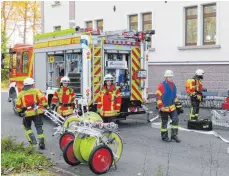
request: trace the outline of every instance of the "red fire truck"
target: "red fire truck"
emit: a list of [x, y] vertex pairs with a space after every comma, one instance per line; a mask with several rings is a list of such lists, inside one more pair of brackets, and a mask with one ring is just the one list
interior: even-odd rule
[[15, 45], [10, 51], [9, 81], [8, 100], [13, 102], [14, 112], [15, 110], [15, 100], [18, 94], [23, 89], [23, 80], [27, 77], [33, 77], [35, 80], [35, 86], [45, 93], [50, 103], [52, 97], [55, 90], [59, 89], [59, 82], [61, 77], [67, 75], [70, 79], [70, 86], [75, 90], [77, 98], [82, 97], [87, 98], [91, 108], [95, 111], [99, 92], [103, 83], [103, 76], [109, 73], [115, 77], [115, 82], [120, 88], [123, 101], [121, 108], [121, 114], [125, 114], [121, 118], [125, 118], [130, 114], [139, 114], [146, 113], [144, 103], [148, 95], [148, 52], [149, 44], [154, 31], [143, 32], [127, 31], [112, 31], [101, 33], [97, 30], [75, 28], [71, 29], [38, 35], [34, 39], [34, 46], [30, 45], [20, 44]]

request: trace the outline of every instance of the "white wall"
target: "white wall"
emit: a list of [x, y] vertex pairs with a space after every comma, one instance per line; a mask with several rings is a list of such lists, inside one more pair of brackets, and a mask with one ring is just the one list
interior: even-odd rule
[[[85, 21], [100, 19], [103, 19], [104, 23], [104, 31], [126, 29], [128, 28], [128, 20], [127, 15], [138, 13], [139, 19], [139, 30], [141, 30], [141, 13], [148, 12], [152, 12], [152, 27], [157, 32], [153, 40], [153, 47], [155, 47], [155, 51], [150, 53], [150, 61], [155, 62], [171, 62], [175, 61], [179, 62], [190, 61], [229, 61], [229, 9], [228, 11], [229, 2], [217, 2], [217, 43], [221, 48], [208, 49], [182, 50], [178, 50], [178, 47], [183, 47], [183, 28], [184, 24], [183, 15], [183, 6], [198, 5], [200, 6], [208, 1], [178, 2], [169, 2], [165, 3], [164, 1], [158, 2], [82, 2], [76, 2], [75, 8], [76, 14], [76, 26], [85, 27]], [[45, 2], [44, 8], [45, 18], [45, 32], [49, 32], [53, 31], [53, 26], [60, 25], [65, 29], [69, 28], [69, 9], [68, 2], [61, 2], [61, 6], [51, 7], [52, 2]], [[113, 11], [113, 6], [116, 6], [116, 12]]]
[[68, 29], [69, 27], [69, 2], [67, 1], [60, 1], [60, 5], [52, 6], [54, 3], [54, 1], [45, 1], [44, 4], [44, 32], [53, 32], [54, 28], [52, 27], [61, 25], [61, 29]]

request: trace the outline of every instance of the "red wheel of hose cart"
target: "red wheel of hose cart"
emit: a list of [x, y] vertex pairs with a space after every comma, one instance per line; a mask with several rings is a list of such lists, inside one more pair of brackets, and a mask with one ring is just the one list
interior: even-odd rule
[[66, 163], [72, 166], [75, 166], [80, 164], [80, 161], [78, 161], [74, 154], [73, 148], [74, 140], [70, 140], [72, 141], [69, 141], [67, 145], [65, 147], [63, 152], [63, 156]]
[[103, 174], [107, 172], [110, 168], [112, 166], [113, 160], [113, 154], [110, 148], [105, 145], [100, 145], [96, 147], [95, 147], [91, 153], [89, 159], [89, 166], [92, 172], [96, 174]]
[[71, 132], [66, 132], [62, 134], [59, 140], [59, 145], [61, 150], [63, 151], [65, 147], [68, 143], [69, 141], [74, 140], [75, 137], [73, 133]]

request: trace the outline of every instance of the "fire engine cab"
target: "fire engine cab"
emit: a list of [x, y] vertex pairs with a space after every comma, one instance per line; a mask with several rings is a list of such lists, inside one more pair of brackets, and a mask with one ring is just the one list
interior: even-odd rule
[[65, 75], [70, 78], [70, 82], [69, 86], [75, 90], [76, 98], [87, 98], [91, 110], [96, 111], [97, 100], [99, 95], [99, 92], [103, 84], [103, 77], [109, 73], [113, 75], [115, 79], [115, 84], [120, 87], [122, 97], [121, 112], [119, 118], [125, 118], [130, 114], [137, 114], [146, 113], [144, 103], [148, 95], [148, 49], [151, 42], [151, 37], [155, 31], [142, 32], [128, 31], [124, 30], [116, 31], [110, 31], [102, 33], [98, 30], [84, 29], [77, 27], [71, 29], [38, 35], [34, 39], [34, 46], [19, 44], [10, 49], [10, 70], [9, 79], [10, 81], [8, 94], [9, 96], [9, 101], [13, 101], [13, 108], [15, 105], [15, 99], [23, 87], [23, 80], [27, 77], [33, 77], [35, 80], [35, 86], [45, 93], [50, 104], [50, 102], [55, 90], [59, 89], [60, 79]]

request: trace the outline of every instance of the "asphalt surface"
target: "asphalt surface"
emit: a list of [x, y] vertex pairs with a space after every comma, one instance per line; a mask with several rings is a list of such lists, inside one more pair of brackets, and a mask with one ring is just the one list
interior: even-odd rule
[[[211, 135], [202, 134], [191, 132], [180, 131], [179, 136], [182, 141], [180, 144], [174, 142], [168, 143], [161, 142], [159, 129], [153, 127], [147, 123], [145, 115], [139, 115], [137, 116], [130, 116], [127, 121], [122, 121], [119, 125], [120, 132], [124, 145], [122, 157], [117, 164], [117, 170], [111, 168], [109, 172], [103, 175], [110, 176], [180, 176], [228, 176], [229, 170], [229, 153], [226, 152], [229, 145], [217, 138]], [[45, 119], [44, 122], [44, 129], [47, 140], [46, 148], [43, 152], [46, 156], [50, 158], [55, 162], [57, 167], [68, 171], [67, 175], [91, 176], [96, 175], [92, 173], [87, 165], [81, 165], [74, 167], [67, 165], [64, 160], [60, 149], [59, 148], [59, 135], [52, 137], [54, 125], [49, 120]], [[12, 104], [7, 102], [7, 93], [2, 92], [1, 105], [1, 136], [15, 136], [19, 142], [27, 142], [22, 126], [22, 119], [14, 115], [12, 108]], [[186, 127], [188, 110], [185, 110], [185, 112], [180, 118], [180, 123], [182, 127]], [[229, 139], [229, 129], [214, 128], [224, 137]], [[210, 114], [208, 110], [202, 110], [200, 114], [209, 118]], [[34, 125], [33, 127], [34, 133], [35, 131]], [[155, 113], [152, 117], [157, 115]], [[155, 109], [152, 106], [151, 109]]]

